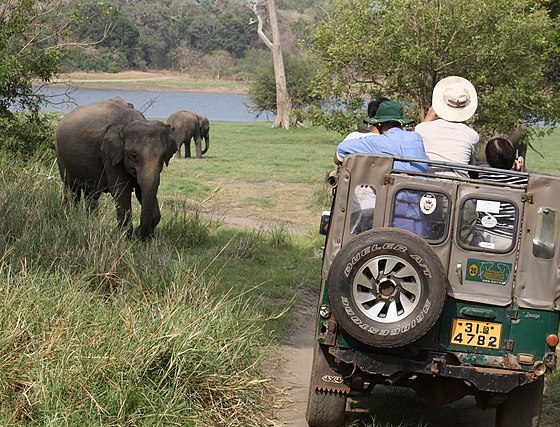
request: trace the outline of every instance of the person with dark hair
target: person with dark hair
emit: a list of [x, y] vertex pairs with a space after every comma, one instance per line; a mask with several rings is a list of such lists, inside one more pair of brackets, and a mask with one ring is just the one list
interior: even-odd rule
[[[368, 134], [364, 134], [357, 138], [343, 140], [338, 146], [334, 158], [335, 164], [340, 165], [346, 155], [356, 153], [382, 154], [401, 157], [406, 157], [418, 159], [428, 159], [421, 137], [417, 132], [404, 130], [403, 126], [413, 123], [414, 121], [404, 116], [402, 104], [394, 101], [384, 101], [380, 104], [374, 117], [365, 119], [375, 130]], [[395, 169], [426, 172], [428, 166], [424, 163], [395, 161]]]
[[[497, 137], [489, 140], [486, 145], [485, 152], [488, 165], [492, 168], [501, 170], [481, 172], [477, 178], [482, 181], [493, 182], [515, 185], [526, 185], [528, 181], [527, 177], [511, 174], [504, 172], [512, 170], [517, 171], [521, 170], [523, 166], [523, 159], [517, 156], [516, 150], [511, 142], [504, 138]], [[507, 249], [513, 240], [513, 235], [515, 227], [516, 213], [516, 208], [511, 203], [505, 202], [499, 202], [499, 210], [492, 212], [477, 211], [478, 217], [475, 228], [475, 236], [478, 236], [479, 241], [476, 245], [481, 246], [480, 241], [487, 245], [490, 244], [494, 248]]]
[[385, 101], [389, 101], [391, 99], [384, 97], [380, 97], [369, 102], [367, 108], [367, 112], [368, 118], [373, 118], [376, 114], [380, 104]]
[[344, 140], [359, 138], [366, 134], [371, 133], [378, 134], [377, 128], [376, 128], [366, 121], [374, 117], [378, 109], [380, 104], [384, 101], [389, 101], [389, 98], [382, 97], [370, 101], [367, 106], [367, 118], [363, 120], [362, 124], [360, 125], [358, 130], [352, 132], [345, 137]]
[[497, 137], [489, 140], [486, 145], [485, 151], [487, 162], [491, 168], [495, 168], [509, 170], [521, 170], [523, 166], [523, 157], [517, 157], [516, 149], [510, 141], [504, 138]]

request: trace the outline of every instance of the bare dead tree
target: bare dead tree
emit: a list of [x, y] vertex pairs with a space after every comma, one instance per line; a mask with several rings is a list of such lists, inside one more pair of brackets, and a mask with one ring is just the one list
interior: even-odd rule
[[264, 0], [248, 0], [248, 4], [255, 15], [257, 22], [257, 33], [259, 37], [270, 50], [272, 54], [275, 78], [277, 111], [275, 120], [271, 127], [282, 127], [287, 130], [292, 123], [291, 112], [292, 106], [287, 87], [280, 38], [280, 34], [277, 20], [275, 0], [266, 0], [266, 9], [268, 12], [268, 16], [272, 38], [272, 42], [265, 33], [263, 29], [265, 19], [263, 15], [264, 13]]

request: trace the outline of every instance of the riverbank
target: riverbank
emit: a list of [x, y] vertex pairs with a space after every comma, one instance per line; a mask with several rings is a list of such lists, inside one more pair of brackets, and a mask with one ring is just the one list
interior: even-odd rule
[[48, 85], [74, 87], [82, 89], [117, 89], [175, 91], [220, 93], [243, 94], [248, 93], [248, 82], [223, 80], [201, 77], [197, 77], [184, 73], [165, 71], [151, 71], [147, 72], [137, 71], [127, 71], [118, 73], [104, 73], [84, 72], [62, 73]]

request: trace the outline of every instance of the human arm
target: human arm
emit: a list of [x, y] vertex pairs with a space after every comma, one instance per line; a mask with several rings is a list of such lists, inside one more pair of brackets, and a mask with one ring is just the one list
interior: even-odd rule
[[335, 164], [340, 165], [345, 157], [350, 154], [359, 153], [374, 153], [380, 151], [373, 149], [371, 138], [376, 136], [375, 135], [369, 134], [364, 134], [364, 136], [359, 138], [350, 139], [346, 139], [339, 143], [336, 150], [333, 160]]
[[433, 108], [433, 106], [430, 106], [422, 122], [426, 122], [433, 121], [439, 119], [439, 117], [435, 112]]
[[342, 161], [338, 159], [338, 158], [336, 151], [334, 155], [333, 162], [337, 165], [341, 165], [342, 163]]

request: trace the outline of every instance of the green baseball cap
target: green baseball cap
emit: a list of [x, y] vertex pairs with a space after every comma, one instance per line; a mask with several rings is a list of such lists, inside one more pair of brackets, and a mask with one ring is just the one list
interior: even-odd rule
[[378, 109], [374, 117], [365, 119], [364, 122], [371, 124], [377, 124], [387, 122], [397, 122], [402, 125], [406, 125], [411, 124], [415, 120], [405, 117], [403, 111], [403, 106], [399, 103], [395, 101], [385, 101], [380, 104]]

